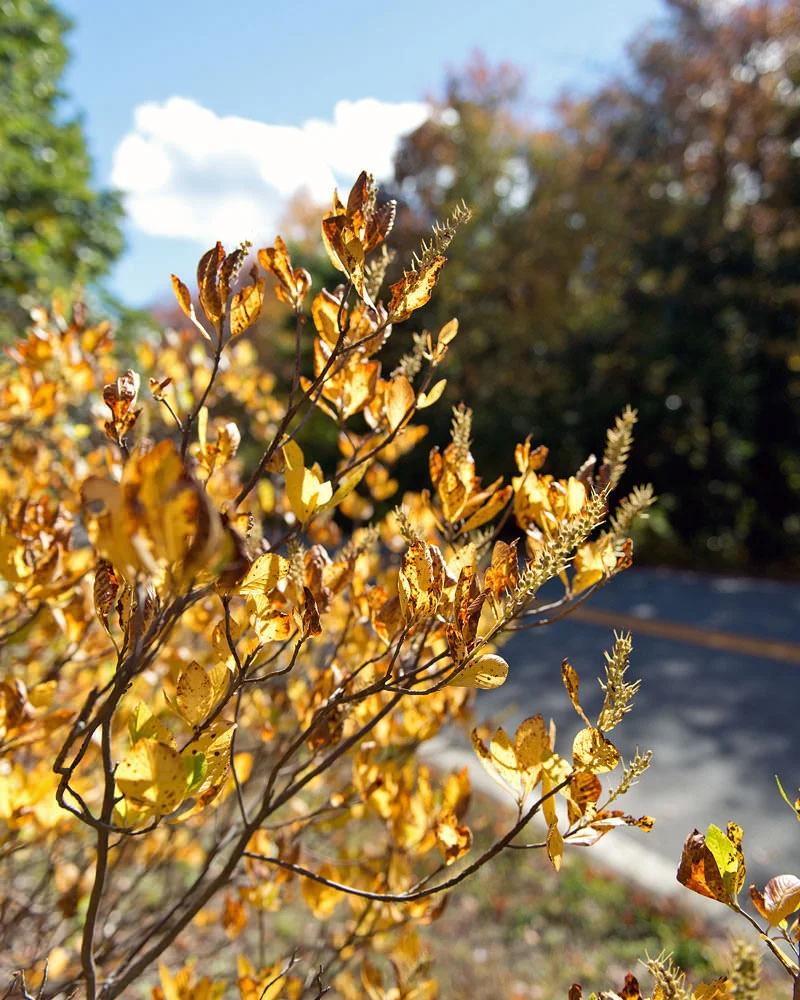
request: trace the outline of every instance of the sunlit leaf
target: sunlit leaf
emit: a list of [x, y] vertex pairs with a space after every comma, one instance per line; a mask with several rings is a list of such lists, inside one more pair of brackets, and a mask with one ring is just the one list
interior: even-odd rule
[[214, 324], [218, 323], [221, 317], [224, 304], [221, 300], [217, 282], [219, 270], [225, 258], [224, 248], [221, 243], [217, 242], [216, 246], [205, 253], [198, 262], [197, 280], [200, 302], [207, 317]]
[[176, 688], [176, 704], [187, 723], [191, 726], [196, 726], [204, 720], [210, 711], [214, 700], [214, 692], [212, 683], [207, 673], [196, 661], [192, 661], [182, 669], [178, 678]]
[[706, 837], [696, 829], [689, 836], [684, 844], [677, 876], [679, 882], [696, 893], [727, 904], [731, 902], [731, 896], [725, 885], [714, 855], [706, 844]]
[[395, 431], [401, 426], [404, 420], [410, 418], [416, 399], [413, 389], [405, 376], [399, 375], [390, 382], [386, 391], [386, 413], [390, 430]]
[[413, 312], [426, 304], [429, 300], [446, 260], [443, 255], [435, 255], [427, 266], [419, 270], [407, 272], [399, 281], [392, 285], [390, 289], [391, 295], [388, 310], [393, 322], [401, 322], [408, 318]]
[[143, 738], [136, 743], [120, 762], [115, 773], [116, 783], [122, 795], [134, 805], [158, 816], [170, 814], [179, 806], [187, 791], [187, 774], [181, 755], [173, 748], [156, 740]]
[[449, 682], [451, 686], [487, 689], [493, 689], [502, 685], [506, 680], [509, 669], [508, 663], [497, 654], [486, 654], [475, 659], [462, 670]]
[[601, 731], [590, 726], [581, 730], [574, 739], [572, 754], [575, 767], [596, 774], [612, 771], [617, 767], [620, 761], [619, 753], [611, 742], [605, 737]]
[[250, 327], [258, 317], [262, 306], [264, 291], [264, 280], [253, 267], [251, 274], [253, 283], [244, 287], [235, 293], [232, 299], [230, 309], [230, 334], [232, 339], [238, 336]]
[[772, 878], [767, 882], [763, 894], [754, 885], [750, 885], [750, 894], [754, 905], [761, 915], [774, 927], [780, 926], [794, 913], [800, 909], [800, 878], [794, 875], [780, 875]]

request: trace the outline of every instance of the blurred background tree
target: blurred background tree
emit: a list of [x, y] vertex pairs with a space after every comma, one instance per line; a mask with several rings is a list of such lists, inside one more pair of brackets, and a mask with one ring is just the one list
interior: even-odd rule
[[4, 0], [0, 6], [3, 22], [0, 38], [0, 264], [0, 339], [6, 339], [26, 321], [26, 309], [47, 300], [55, 289], [88, 284], [105, 275], [124, 248], [121, 230], [122, 208], [117, 194], [93, 189], [91, 165], [80, 120], [63, 118], [63, 95], [58, 85], [69, 55], [63, 39], [71, 24], [48, 0]]
[[457, 371], [451, 371], [450, 399], [468, 398], [477, 410], [475, 451], [488, 476], [512, 442], [529, 433], [552, 447], [560, 461], [578, 462], [588, 442], [601, 449], [598, 429], [629, 400], [640, 412], [639, 449], [630, 474], [654, 480], [664, 499], [647, 554], [701, 565], [797, 568], [800, 563], [800, 456], [797, 448], [800, 400], [800, 9], [793, 1], [732, 6], [695, 0], [669, 0], [666, 24], [633, 44], [631, 75], [610, 82], [588, 99], [562, 99], [549, 129], [534, 128], [519, 113], [520, 80], [509, 67], [489, 68], [480, 59], [448, 81], [439, 115], [407, 139], [396, 160], [396, 191], [408, 210], [402, 215], [404, 244], [410, 250], [428, 225], [462, 197], [474, 208], [475, 222], [455, 245], [438, 294], [421, 321], [431, 329], [458, 314], [462, 329]]

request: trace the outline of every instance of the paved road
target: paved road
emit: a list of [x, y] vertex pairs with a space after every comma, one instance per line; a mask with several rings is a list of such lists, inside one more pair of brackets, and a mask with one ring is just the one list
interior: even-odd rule
[[[800, 825], [780, 797], [773, 777], [777, 773], [792, 798], [800, 785], [800, 586], [661, 570], [630, 569], [588, 601], [586, 620], [570, 619], [515, 636], [502, 650], [511, 667], [508, 682], [496, 692], [479, 693], [476, 710], [479, 719], [501, 718], [503, 727], [512, 730], [523, 717], [539, 712], [558, 721], [560, 751], [566, 753], [580, 724], [560, 683], [560, 661], [566, 656], [581, 675], [583, 704], [590, 719], [600, 706], [602, 695], [593, 679], [602, 671], [602, 652], [612, 644], [614, 626], [632, 630], [635, 643], [629, 676], [643, 678], [635, 709], [613, 734], [623, 755], [630, 758], [636, 746], [654, 749], [653, 766], [622, 803], [628, 812], [656, 816], [656, 829], [649, 835], [626, 831], [624, 835], [655, 851], [664, 861], [663, 869], [672, 881], [684, 839], [695, 826], [704, 831], [711, 822], [723, 827], [730, 818], [743, 825], [749, 877], [761, 884], [772, 875], [800, 871]], [[643, 865], [632, 851], [629, 863]]]

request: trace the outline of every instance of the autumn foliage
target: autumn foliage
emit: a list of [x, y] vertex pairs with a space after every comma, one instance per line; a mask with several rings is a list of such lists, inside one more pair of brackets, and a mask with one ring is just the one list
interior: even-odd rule
[[[428, 301], [466, 208], [435, 228], [398, 281], [382, 291], [395, 205], [379, 203], [373, 180], [362, 173], [344, 204], [337, 198], [321, 223], [326, 248], [344, 283], [312, 293], [312, 276], [293, 265], [281, 239], [252, 258], [246, 245], [227, 253], [219, 243], [199, 261], [196, 292], [175, 276], [172, 284], [188, 325], [138, 349], [137, 371], [117, 368], [110, 325], [88, 321], [83, 308], [35, 310], [31, 329], [10, 348], [0, 384], [0, 428], [6, 440], [0, 472], [0, 826], [2, 963], [17, 995], [118, 997], [158, 975], [153, 998], [306, 998], [323, 996], [423, 999], [439, 995], [414, 927], [437, 919], [450, 890], [510, 845], [537, 840], [557, 870], [568, 845], [590, 845], [618, 825], [650, 827], [652, 819], [627, 816], [615, 802], [648, 766], [649, 754], [623, 763], [610, 735], [629, 709], [639, 683], [626, 679], [631, 637], [618, 635], [603, 664], [604, 704], [594, 721], [581, 708], [578, 674], [565, 660], [561, 678], [583, 726], [570, 748], [558, 745], [554, 723], [536, 715], [513, 734], [472, 732], [476, 757], [508, 793], [516, 817], [486, 850], [472, 848], [469, 773], [444, 774], [420, 762], [417, 751], [447, 724], [467, 723], [473, 690], [500, 686], [513, 668], [498, 652], [508, 634], [564, 615], [631, 563], [630, 525], [654, 500], [648, 486], [611, 505], [630, 450], [635, 414], [627, 409], [608, 432], [604, 456], [563, 479], [545, 472], [546, 447], [508, 443], [510, 482], [482, 482], [470, 452], [471, 412], [454, 410], [451, 441], [430, 451], [430, 482], [368, 525], [363, 512], [386, 503], [396, 489], [391, 469], [427, 432], [419, 417], [443, 392], [439, 371], [458, 333], [457, 321], [415, 337], [392, 372], [380, 360], [385, 341], [404, 337], [400, 323]], [[268, 283], [295, 321], [297, 358], [291, 385], [281, 387], [261, 363], [246, 333], [259, 314]], [[296, 439], [315, 410], [337, 429], [340, 461], [324, 471]], [[301, 900], [314, 924], [292, 952], [278, 952], [268, 929], [292, 900]], [[212, 966], [174, 964], [184, 940]], [[552, 580], [562, 591], [543, 602], [539, 591]], [[304, 371], [304, 345], [313, 339], [313, 364]], [[544, 840], [524, 831], [537, 816]]]

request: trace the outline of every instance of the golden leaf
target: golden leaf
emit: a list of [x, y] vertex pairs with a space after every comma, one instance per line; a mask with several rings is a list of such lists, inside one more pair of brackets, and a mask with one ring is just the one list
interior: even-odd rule
[[429, 265], [420, 270], [407, 272], [401, 279], [390, 287], [391, 296], [388, 308], [389, 314], [393, 322], [401, 322], [408, 318], [412, 313], [427, 303], [437, 282], [440, 273], [446, 261], [445, 255], [435, 255]]
[[[558, 828], [557, 819], [554, 818], [548, 822], [548, 828], [546, 838], [546, 848], [548, 856], [556, 872], [560, 871], [563, 855], [564, 843], [563, 838]], [[552, 802], [552, 798], [545, 801], [543, 805], [543, 810], [547, 812], [546, 808], [549, 802]]]
[[684, 844], [677, 876], [679, 882], [696, 893], [727, 904], [731, 901], [731, 897], [725, 885], [716, 860], [706, 844], [706, 837], [695, 829], [689, 836]]
[[444, 561], [439, 549], [420, 540], [415, 540], [404, 555], [398, 577], [398, 595], [404, 619], [408, 622], [418, 619], [427, 619], [434, 615], [438, 607], [443, 591], [445, 568]]
[[778, 927], [800, 908], [800, 880], [796, 875], [777, 875], [768, 881], [762, 894], [753, 883], [750, 887], [750, 894], [754, 905], [761, 915], [768, 920], [770, 926]]
[[523, 721], [516, 730], [514, 745], [516, 757], [526, 790], [528, 794], [536, 785], [540, 779], [542, 772], [542, 764], [552, 753], [552, 742], [542, 715], [539, 714]]
[[413, 390], [407, 378], [400, 374], [390, 382], [386, 390], [385, 399], [386, 414], [390, 430], [395, 431], [412, 415], [416, 398]]
[[485, 689], [493, 689], [502, 685], [506, 680], [509, 668], [507, 662], [497, 654], [485, 654], [472, 662], [460, 672], [449, 682], [449, 686]]
[[181, 669], [176, 686], [176, 703], [179, 711], [188, 724], [193, 727], [198, 725], [205, 720], [211, 709], [214, 698], [214, 691], [212, 682], [207, 673], [197, 661], [192, 661]]
[[579, 688], [579, 678], [577, 673], [565, 658], [562, 662], [562, 681], [572, 704], [576, 712], [584, 722], [587, 727], [592, 727], [580, 704], [578, 696]]
[[268, 553], [255, 559], [248, 572], [237, 588], [238, 592], [246, 595], [255, 594], [267, 594], [276, 589], [282, 580], [286, 579], [290, 566], [289, 560], [275, 553]]
[[260, 643], [279, 641], [284, 641], [290, 637], [293, 631], [293, 623], [292, 616], [284, 612], [273, 611], [265, 614], [259, 614], [253, 617], [251, 624], [258, 637]]
[[579, 732], [574, 739], [572, 752], [574, 767], [596, 774], [612, 771], [617, 767], [620, 761], [620, 756], [614, 745], [598, 730], [589, 726]]
[[181, 755], [173, 748], [156, 740], [143, 738], [138, 740], [118, 766], [115, 775], [117, 787], [126, 800], [146, 813], [158, 816], [166, 815], [174, 811], [183, 800], [187, 787], [187, 773]]
[[447, 383], [447, 379], [439, 379], [431, 388], [427, 393], [421, 393], [417, 400], [417, 408], [422, 409], [426, 408], [436, 403], [441, 396]]
[[95, 572], [93, 592], [95, 611], [106, 632], [110, 634], [108, 618], [116, 603], [121, 585], [111, 563], [106, 560], [99, 560]]
[[230, 310], [230, 335], [232, 339], [238, 336], [250, 327], [258, 317], [262, 306], [264, 290], [264, 280], [254, 267], [251, 271], [253, 284], [248, 285], [236, 292], [232, 300]]
[[139, 702], [134, 708], [128, 720], [128, 732], [133, 745], [141, 739], [151, 739], [175, 749], [176, 742], [174, 737], [164, 724], [154, 717], [150, 709], [143, 702]]
[[194, 319], [194, 313], [191, 300], [191, 296], [188, 288], [176, 275], [172, 274], [171, 277], [172, 284], [179, 306], [188, 318]]
[[450, 809], [443, 808], [436, 825], [436, 837], [446, 865], [450, 865], [469, 851], [472, 843], [472, 835], [470, 830], [467, 826], [459, 824], [456, 816]]
[[485, 769], [495, 781], [513, 794], [518, 803], [522, 803], [532, 786], [531, 775], [520, 762], [516, 752], [516, 742], [513, 744], [503, 729], [497, 729], [487, 748], [480, 738], [476, 729], [472, 733], [472, 743], [478, 757]]
[[217, 283], [219, 270], [225, 258], [225, 253], [221, 243], [217, 242], [216, 246], [205, 253], [198, 262], [197, 280], [200, 302], [205, 314], [212, 323], [217, 324], [221, 317], [224, 304], [221, 300]]
[[315, 511], [332, 499], [333, 491], [330, 481], [322, 482], [319, 476], [304, 466], [304, 457], [302, 451], [295, 441], [289, 441], [282, 448], [285, 461], [285, 473], [286, 495], [293, 513], [300, 523], [305, 524]]
[[731, 983], [726, 977], [722, 977], [710, 983], [698, 985], [694, 990], [692, 1000], [734, 1000], [734, 996], [731, 992]]
[[437, 350], [447, 347], [455, 338], [458, 332], [459, 325], [458, 321], [455, 317], [442, 327], [437, 338]]
[[[340, 891], [311, 879], [305, 878], [301, 884], [301, 894], [304, 901], [317, 919], [324, 920], [330, 917], [345, 898]], [[336, 881], [336, 870], [327, 863], [322, 863], [318, 873], [321, 877]]]
[[503, 508], [512, 496], [513, 490], [511, 486], [507, 486], [494, 493], [487, 502], [468, 518], [461, 530], [466, 532], [477, 529], [495, 517]]
[[206, 765], [205, 776], [193, 793], [196, 798], [194, 806], [186, 812], [181, 813], [180, 820], [184, 821], [202, 810], [220, 794], [228, 777], [230, 767], [232, 739], [237, 726], [222, 722], [217, 724], [187, 746], [183, 754], [184, 766], [188, 769], [192, 757], [202, 753]]

